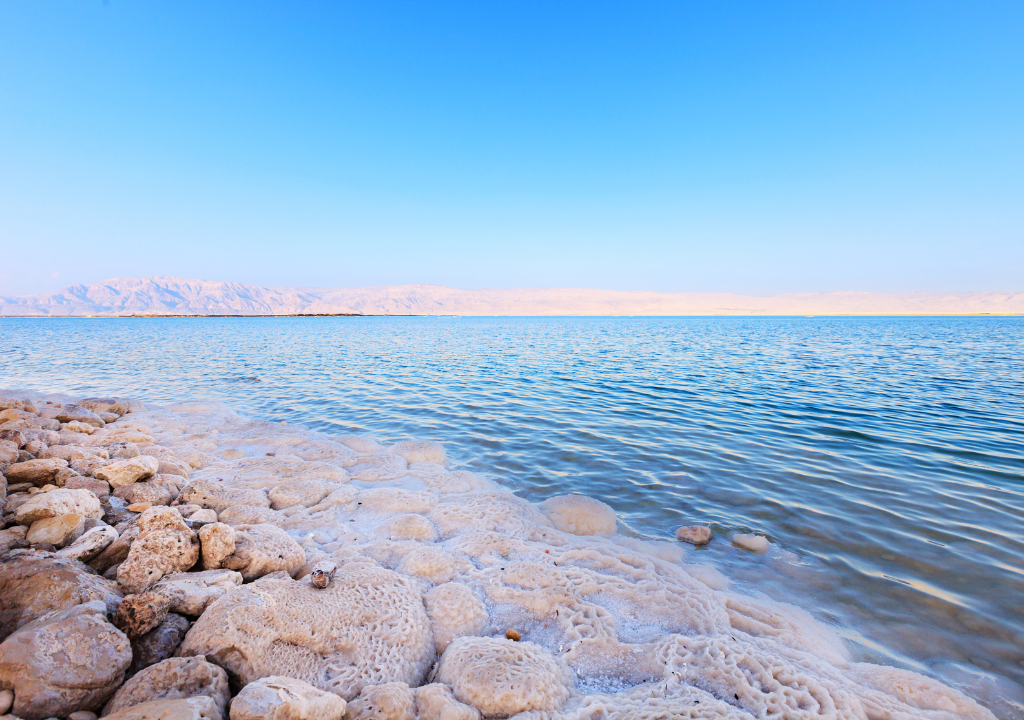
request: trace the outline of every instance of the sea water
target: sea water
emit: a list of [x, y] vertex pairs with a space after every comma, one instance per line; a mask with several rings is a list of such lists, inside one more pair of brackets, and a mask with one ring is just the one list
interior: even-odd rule
[[[914, 668], [965, 690], [1005, 717], [1024, 717], [1024, 318], [1020, 318], [198, 318], [190, 319], [0, 319], [0, 387], [78, 394], [129, 396], [156, 403], [190, 399], [218, 399], [251, 416], [303, 425], [327, 433], [370, 433], [386, 443], [411, 437], [444, 441], [454, 465], [499, 481], [531, 501], [574, 491], [597, 497], [616, 509], [625, 532], [647, 539], [670, 539], [679, 525], [710, 524], [717, 536], [708, 547], [690, 552], [691, 559], [714, 564], [735, 588], [799, 604], [843, 635], [855, 658]], [[766, 556], [732, 547], [731, 533], [764, 533], [772, 543]]]

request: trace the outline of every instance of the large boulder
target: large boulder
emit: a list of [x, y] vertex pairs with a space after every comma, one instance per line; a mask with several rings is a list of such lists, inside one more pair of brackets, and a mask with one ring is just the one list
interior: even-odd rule
[[435, 657], [429, 624], [417, 582], [389, 570], [365, 564], [354, 564], [339, 570], [333, 582], [324, 590], [289, 578], [270, 577], [242, 586], [211, 604], [190, 630], [179, 650], [179, 655], [204, 655], [226, 669], [234, 682], [242, 686], [271, 675], [287, 675], [351, 700], [366, 685], [397, 681], [418, 686]]
[[123, 597], [115, 583], [91, 572], [89, 568], [75, 560], [56, 557], [50, 554], [27, 551], [14, 551], [0, 562], [0, 641], [22, 626], [46, 614], [93, 601], [101, 601], [111, 614], [115, 612]]
[[52, 545], [57, 548], [61, 548], [75, 541], [84, 533], [85, 525], [85, 518], [79, 514], [68, 514], [34, 521], [27, 532], [27, 541], [33, 545], [44, 543]]
[[383, 718], [390, 720], [417, 720], [415, 697], [413, 690], [406, 683], [392, 682], [364, 687], [359, 696], [348, 704], [345, 720], [376, 720]]
[[138, 521], [139, 536], [131, 545], [127, 557], [120, 565], [117, 571], [118, 584], [128, 593], [140, 593], [167, 575], [189, 569], [197, 562], [199, 555], [199, 544], [196, 535], [185, 523], [182, 517], [175, 509], [166, 507], [153, 507], [143, 512]]
[[0, 687], [14, 690], [13, 713], [26, 720], [42, 720], [55, 716], [63, 717], [78, 710], [99, 710], [121, 683], [131, 661], [131, 651], [128, 639], [106, 620], [106, 605], [96, 601], [48, 614], [24, 626], [0, 644]]
[[48, 492], [41, 492], [34, 495], [17, 509], [15, 516], [18, 523], [31, 526], [35, 521], [66, 515], [76, 515], [97, 520], [103, 518], [103, 510], [99, 499], [90, 491], [83, 489], [68, 489], [62, 488]]
[[223, 669], [206, 661], [205, 657], [170, 658], [145, 668], [126, 682], [115, 694], [102, 710], [104, 715], [113, 714], [125, 708], [156, 700], [169, 700], [205, 696], [213, 699], [222, 715], [226, 714], [230, 694], [227, 676]]
[[340, 720], [346, 713], [346, 701], [334, 694], [322, 691], [303, 681], [283, 676], [271, 676], [249, 683], [231, 702], [230, 720]]
[[98, 414], [103, 413], [113, 413], [119, 416], [123, 416], [129, 412], [129, 406], [127, 401], [121, 400], [113, 398], [90, 397], [79, 400], [76, 404], [81, 407]]
[[111, 486], [116, 488], [133, 483], [156, 474], [159, 468], [159, 463], [157, 459], [149, 456], [141, 455], [140, 456], [125, 460], [121, 460], [94, 470], [93, 475], [98, 478], [107, 481]]
[[46, 459], [34, 459], [12, 464], [3, 472], [10, 484], [30, 483], [41, 487], [48, 484], [60, 485], [62, 480], [74, 474], [68, 466], [68, 461], [60, 458], [50, 458]]

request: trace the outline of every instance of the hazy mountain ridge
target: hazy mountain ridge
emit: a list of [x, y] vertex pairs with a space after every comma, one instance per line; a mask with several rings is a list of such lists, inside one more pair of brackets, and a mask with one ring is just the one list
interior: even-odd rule
[[358, 288], [271, 288], [228, 282], [159, 276], [144, 278], [116, 278], [88, 285], [73, 285], [51, 295], [0, 298], [0, 316], [240, 315], [352, 314], [367, 315], [841, 315], [1024, 314], [1024, 292], [1002, 292], [951, 294], [917, 293], [888, 294], [859, 292], [804, 293], [759, 297], [722, 293], [665, 293], [568, 288], [463, 290], [423, 284]]

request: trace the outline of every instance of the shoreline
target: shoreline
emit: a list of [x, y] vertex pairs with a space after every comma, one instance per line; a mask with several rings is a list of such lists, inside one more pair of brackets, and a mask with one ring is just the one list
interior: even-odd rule
[[[838, 711], [991, 718], [991, 713], [957, 691], [910, 671], [851, 661], [839, 636], [794, 606], [738, 594], [713, 566], [688, 563], [683, 543], [639, 540], [620, 534], [612, 508], [582, 495], [560, 496], [535, 506], [473, 473], [449, 469], [443, 445], [405, 440], [387, 448], [366, 437], [333, 438], [296, 426], [248, 419], [217, 403], [181, 403], [161, 407], [93, 398], [81, 413], [41, 402], [9, 412], [0, 432], [39, 423], [51, 442], [17, 449], [57, 467], [29, 497], [18, 491], [6, 499], [4, 533], [32, 532], [36, 521], [7, 523], [7, 505], [73, 489], [101, 501], [105, 482], [108, 495], [95, 524], [60, 551], [11, 548], [3, 564], [62, 563], [87, 533], [112, 538], [89, 563], [119, 544], [126, 556], [101, 572], [77, 568], [77, 581], [98, 583], [107, 574], [102, 593], [117, 614], [125, 603], [143, 610], [165, 604], [155, 628], [120, 623], [140, 641], [176, 615], [189, 627], [180, 639], [180, 657], [204, 657], [228, 678], [232, 695], [279, 672], [346, 699], [351, 717], [391, 696], [424, 718], [441, 705], [463, 716], [546, 712], [552, 718], [585, 718], [604, 706], [633, 718], [668, 712], [696, 716], [745, 717], [781, 710], [789, 717], [821, 717], [807, 702]], [[364, 634], [346, 613], [369, 589], [387, 588], [360, 611], [375, 630]], [[168, 533], [176, 533], [178, 550], [141, 560]], [[4, 646], [0, 646], [0, 686], [15, 685], [15, 711], [20, 707], [18, 678], [4, 672]], [[136, 569], [155, 565], [171, 570], [157, 579], [139, 578]], [[327, 628], [343, 629], [344, 638], [313, 640]], [[323, 590], [312, 584], [318, 570], [332, 576]], [[272, 598], [278, 610], [267, 616], [257, 598]], [[799, 692], [778, 680], [779, 673], [799, 679]], [[291, 605], [308, 609], [312, 616], [287, 612]], [[381, 603], [395, 603], [393, 612], [380, 614]], [[315, 615], [326, 604], [331, 621]], [[115, 415], [92, 417], [101, 407]], [[31, 632], [29, 622], [13, 633]]]

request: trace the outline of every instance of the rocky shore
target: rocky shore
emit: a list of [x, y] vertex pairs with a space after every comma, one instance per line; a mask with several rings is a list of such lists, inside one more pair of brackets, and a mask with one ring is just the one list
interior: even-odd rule
[[[910, 671], [853, 661], [837, 635], [794, 606], [739, 594], [714, 567], [689, 562], [682, 543], [642, 541], [620, 534], [612, 508], [586, 496], [557, 496], [535, 506], [473, 474], [450, 469], [441, 444], [409, 441], [385, 447], [364, 436], [329, 437], [294, 427], [247, 419], [218, 404], [186, 403], [157, 408], [118, 398], [71, 399], [21, 394], [0, 399], [0, 503], [0, 719], [223, 720], [372, 718], [402, 720], [661, 718], [994, 718], [992, 714], [961, 692]], [[700, 528], [685, 528], [679, 538], [694, 543], [711, 540]]]

